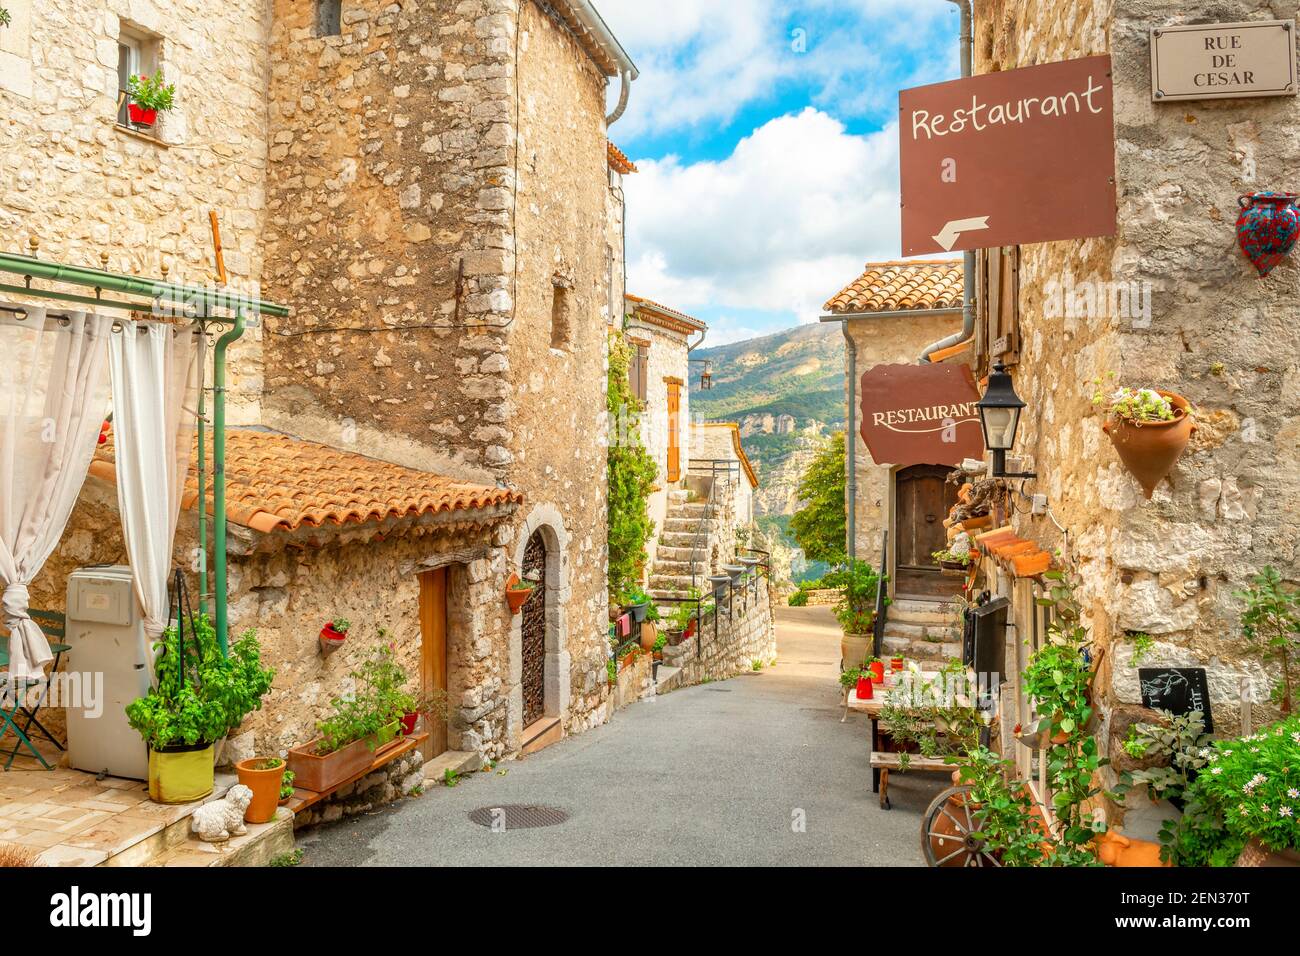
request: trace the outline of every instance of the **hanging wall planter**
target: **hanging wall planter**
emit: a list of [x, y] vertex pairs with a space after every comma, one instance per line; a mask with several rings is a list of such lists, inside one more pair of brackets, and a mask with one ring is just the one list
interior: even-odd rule
[[535, 585], [527, 582], [523, 582], [517, 574], [512, 573], [506, 585], [505, 596], [512, 615], [517, 615], [533, 593]]
[[319, 641], [321, 649], [323, 655], [328, 656], [343, 646], [350, 628], [350, 624], [347, 620], [339, 618], [326, 623], [319, 633]]
[[1170, 473], [1185, 449], [1196, 427], [1191, 415], [1191, 406], [1187, 399], [1174, 393], [1159, 391], [1158, 395], [1169, 402], [1173, 417], [1165, 420], [1137, 419], [1116, 412], [1114, 408], [1102, 428], [1110, 438], [1125, 466], [1139, 482], [1147, 499], [1151, 498], [1157, 485]]
[[1241, 212], [1236, 224], [1239, 245], [1246, 256], [1256, 267], [1261, 278], [1266, 276], [1291, 252], [1300, 236], [1300, 210], [1296, 206], [1297, 194], [1282, 192], [1262, 192], [1239, 197]]
[[128, 91], [129, 99], [127, 104], [128, 118], [133, 126], [144, 129], [152, 128], [156, 122], [159, 112], [166, 112], [174, 107], [175, 86], [166, 84], [162, 70], [158, 70], [154, 75], [131, 75], [128, 81]]

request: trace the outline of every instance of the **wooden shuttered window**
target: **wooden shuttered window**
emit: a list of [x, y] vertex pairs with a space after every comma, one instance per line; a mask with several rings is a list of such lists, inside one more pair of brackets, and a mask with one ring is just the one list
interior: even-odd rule
[[646, 403], [648, 395], [649, 358], [649, 349], [648, 345], [633, 341], [632, 343], [633, 349], [629, 372], [629, 379], [631, 388], [634, 395], [640, 402]]
[[1019, 333], [1019, 246], [980, 250], [977, 254], [977, 319], [978, 373], [981, 377], [987, 374], [994, 362], [1000, 361], [1009, 366], [1017, 364], [1020, 346]]

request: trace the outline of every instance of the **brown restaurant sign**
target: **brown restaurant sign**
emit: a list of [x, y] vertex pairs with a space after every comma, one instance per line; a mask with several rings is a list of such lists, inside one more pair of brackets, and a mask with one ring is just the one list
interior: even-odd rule
[[980, 396], [973, 373], [967, 365], [923, 364], [919, 365], [878, 365], [864, 373], [861, 380], [861, 435], [876, 463], [903, 466], [922, 464], [956, 465], [966, 458], [983, 458], [984, 452], [983, 437], [976, 406]]
[[981, 75], [900, 92], [900, 162], [903, 256], [913, 256], [1059, 240], [1114, 235], [1116, 228], [1116, 205], [1113, 91], [1110, 56], [1097, 56]]

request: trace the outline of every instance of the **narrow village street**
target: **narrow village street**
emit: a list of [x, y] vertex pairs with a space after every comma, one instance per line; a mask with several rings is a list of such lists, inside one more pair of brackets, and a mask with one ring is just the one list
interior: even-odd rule
[[[565, 740], [531, 757], [469, 776], [454, 788], [433, 787], [419, 796], [309, 832], [300, 838], [304, 866], [521, 865], [843, 865], [920, 866], [917, 818], [944, 783], [936, 775], [897, 775], [891, 789], [894, 810], [882, 811], [869, 788], [865, 718], [854, 714], [842, 725], [838, 673], [840, 632], [828, 607], [777, 610], [778, 661], [774, 668], [689, 688], [622, 710], [607, 726]], [[536, 804], [566, 810], [570, 820], [554, 827], [497, 832], [469, 821], [471, 810], [507, 804]], [[795, 832], [793, 822], [802, 809], [807, 832]]]

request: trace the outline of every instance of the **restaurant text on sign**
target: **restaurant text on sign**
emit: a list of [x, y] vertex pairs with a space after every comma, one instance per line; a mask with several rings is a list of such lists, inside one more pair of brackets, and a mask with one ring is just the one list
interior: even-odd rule
[[[1025, 97], [1009, 102], [992, 104], [981, 102], [978, 94], [971, 97], [971, 108], [954, 110], [950, 117], [942, 114], [931, 115], [922, 109], [914, 111], [912, 117], [912, 136], [917, 139], [922, 131], [928, 138], [963, 133], [968, 125], [977, 133], [999, 125], [1029, 122], [1036, 118], [1052, 119], [1080, 113], [1085, 109], [1092, 114], [1101, 114], [1105, 108], [1095, 99], [1106, 89], [1088, 75], [1085, 89], [1041, 97]], [[986, 113], [982, 123], [980, 113]]]

